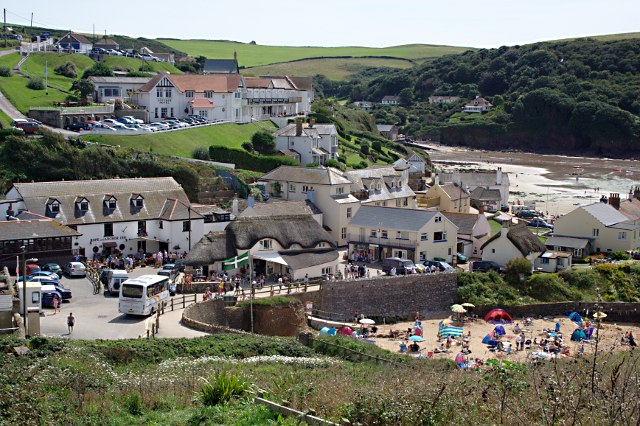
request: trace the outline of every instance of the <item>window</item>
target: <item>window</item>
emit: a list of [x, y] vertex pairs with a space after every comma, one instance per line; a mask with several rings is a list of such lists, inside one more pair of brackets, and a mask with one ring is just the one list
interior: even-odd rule
[[442, 221], [442, 217], [440, 216], [436, 216], [435, 218], [435, 222], [438, 223], [440, 223]]
[[598, 237], [599, 235], [599, 230], [598, 228], [594, 228], [593, 231], [592, 235], [595, 237]]
[[190, 90], [186, 90], [188, 91], [185, 91], [185, 97], [188, 98], [193, 98], [194, 96], [194, 91]]
[[396, 207], [401, 207], [401, 201], [402, 200], [398, 199], [396, 201]]
[[174, 115], [174, 109], [172, 106], [170, 110], [171, 111], [171, 115], [169, 116], [173, 117]]
[[370, 237], [372, 238], [376, 238], [377, 236], [377, 230], [371, 230]]
[[267, 250], [272, 249], [273, 245], [272, 240], [268, 239], [264, 239], [259, 242], [259, 249], [262, 250]]
[[60, 205], [58, 201], [54, 201], [49, 204], [49, 208], [52, 213], [58, 213], [60, 210]]
[[420, 261], [423, 261], [427, 259], [427, 253], [425, 251], [421, 251], [420, 253], [419, 251], [419, 255]]
[[406, 239], [401, 231], [397, 231], [396, 238], [397, 239]]
[[346, 239], [347, 237], [347, 229], [348, 228], [344, 227], [342, 228], [341, 229], [341, 239]]
[[116, 87], [106, 87], [104, 88], [103, 89], [103, 96], [106, 97], [120, 97], [120, 89]]
[[404, 198], [402, 201], [403, 208], [404, 207], [408, 207], [408, 198]]
[[116, 208], [116, 199], [114, 198], [109, 198], [111, 199], [107, 200], [107, 208], [112, 210]]
[[206, 99], [207, 98], [213, 98], [214, 94], [214, 92], [212, 91], [205, 91], [204, 95]]
[[428, 234], [426, 233], [421, 233], [420, 238], [421, 241], [427, 241], [428, 239]]
[[348, 209], [347, 207], [346, 216], [347, 218], [351, 218], [352, 216], [352, 209], [350, 206]]
[[156, 93], [157, 98], [161, 98], [163, 97], [163, 93], [164, 93], [162, 88], [157, 88]]
[[448, 249], [448, 255], [452, 255], [452, 249], [450, 246]]
[[161, 118], [166, 118], [167, 116], [168, 109], [166, 107], [162, 107], [161, 110]]
[[182, 225], [183, 231], [183, 232], [187, 232], [191, 230], [191, 222], [189, 221], [183, 221]]
[[322, 275], [332, 274], [333, 272], [332, 267], [326, 267], [322, 268]]
[[200, 117], [207, 118], [208, 118], [208, 111], [206, 110], [199, 110], [199, 113]]
[[105, 223], [107, 224], [104, 224], [104, 237], [108, 237], [113, 236], [113, 224], [109, 223]]
[[495, 255], [496, 251], [494, 247], [492, 250], [492, 254], [493, 252]]
[[290, 184], [289, 187], [289, 192], [291, 192], [295, 193], [296, 191], [296, 186], [294, 184]]
[[437, 242], [439, 242], [446, 241], [447, 237], [447, 236], [446, 232], [442, 231], [440, 232], [434, 232], [434, 235], [433, 240]]
[[214, 218], [213, 214], [205, 214], [204, 217], [204, 223], [212, 223], [214, 222]]
[[146, 221], [138, 221], [138, 234], [142, 233], [146, 233]]
[[165, 97], [167, 98], [171, 98], [172, 96], [172, 89], [170, 88], [165, 88]]
[[548, 265], [549, 263], [549, 258], [541, 258], [541, 264], [543, 264]]
[[311, 186], [303, 185], [302, 193], [306, 193], [310, 191], [314, 191], [313, 186]]
[[159, 229], [163, 229], [163, 222], [161, 219], [159, 222]]
[[387, 230], [382, 230], [381, 233], [381, 238], [384, 239], [388, 239], [388, 234]]
[[319, 248], [324, 248], [326, 247], [326, 243], [324, 242], [319, 242], [317, 246]]
[[241, 97], [241, 92], [239, 91], [237, 92], [235, 92], [234, 96], [236, 99], [240, 99]]
[[336, 194], [344, 194], [344, 187], [339, 187], [337, 188], [336, 189]]
[[132, 201], [134, 206], [137, 208], [142, 208], [144, 205], [144, 200], [142, 197], [138, 196], [138, 197], [133, 199]]
[[157, 106], [155, 109], [154, 107], [154, 116], [155, 118], [159, 118], [158, 110]]
[[627, 238], [627, 232], [619, 232], [618, 235], [618, 239], [621, 240], [626, 240]]

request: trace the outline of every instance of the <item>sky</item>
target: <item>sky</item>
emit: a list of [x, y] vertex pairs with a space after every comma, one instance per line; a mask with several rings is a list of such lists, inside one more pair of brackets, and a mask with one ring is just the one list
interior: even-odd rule
[[4, 2], [8, 23], [28, 25], [32, 14], [35, 26], [65, 29], [86, 33], [104, 34], [118, 34], [138, 37], [227, 40], [279, 46], [362, 46], [381, 47], [417, 43], [489, 48], [565, 38], [640, 31], [640, 0], [473, 0], [324, 0], [308, 1], [276, 0], [271, 2], [250, 0], [236, 1], [202, 0], [184, 3], [173, 0], [112, 0], [105, 2], [90, 0], [10, 0]]

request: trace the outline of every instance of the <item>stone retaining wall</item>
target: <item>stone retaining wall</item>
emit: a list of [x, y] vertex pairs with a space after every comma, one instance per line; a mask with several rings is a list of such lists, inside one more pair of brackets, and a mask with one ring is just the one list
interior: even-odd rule
[[[476, 307], [472, 312], [481, 317], [494, 308], [504, 308], [514, 319], [524, 317], [553, 316], [569, 314], [574, 311], [585, 317], [587, 309], [590, 317], [595, 311], [595, 303], [587, 302], [560, 302], [554, 303], [535, 304], [520, 306], [484, 306]], [[605, 321], [628, 322], [640, 322], [640, 303], [610, 302], [600, 303], [602, 309], [607, 315]]]

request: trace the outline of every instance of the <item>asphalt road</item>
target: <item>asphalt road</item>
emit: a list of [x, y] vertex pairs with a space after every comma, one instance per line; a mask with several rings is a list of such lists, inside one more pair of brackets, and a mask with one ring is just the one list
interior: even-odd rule
[[[118, 297], [106, 296], [102, 294], [94, 295], [92, 284], [85, 278], [71, 278], [63, 277], [61, 281], [64, 286], [72, 290], [73, 294], [71, 301], [62, 304], [61, 312], [55, 313], [52, 308], [44, 308], [45, 315], [40, 317], [41, 335], [79, 339], [118, 339], [146, 337], [146, 330], [150, 329], [155, 317], [149, 317], [127, 316], [118, 312]], [[160, 320], [160, 330], [156, 337], [194, 337], [207, 335], [180, 325], [182, 309], [165, 313]], [[154, 273], [158, 269], [148, 268], [137, 268], [128, 275], [133, 278], [141, 275]], [[73, 332], [69, 334], [66, 322], [69, 313], [73, 313], [76, 323]]]

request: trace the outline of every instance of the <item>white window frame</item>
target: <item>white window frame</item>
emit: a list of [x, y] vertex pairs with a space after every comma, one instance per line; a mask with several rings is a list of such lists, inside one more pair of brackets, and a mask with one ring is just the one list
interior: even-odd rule
[[272, 250], [273, 248], [273, 241], [270, 239], [264, 239], [259, 241], [259, 249], [262, 250]]
[[346, 215], [347, 219], [351, 218], [352, 216], [352, 208], [350, 207], [348, 207], [346, 211]]
[[296, 191], [296, 185], [294, 184], [289, 184], [289, 192], [295, 193]]

